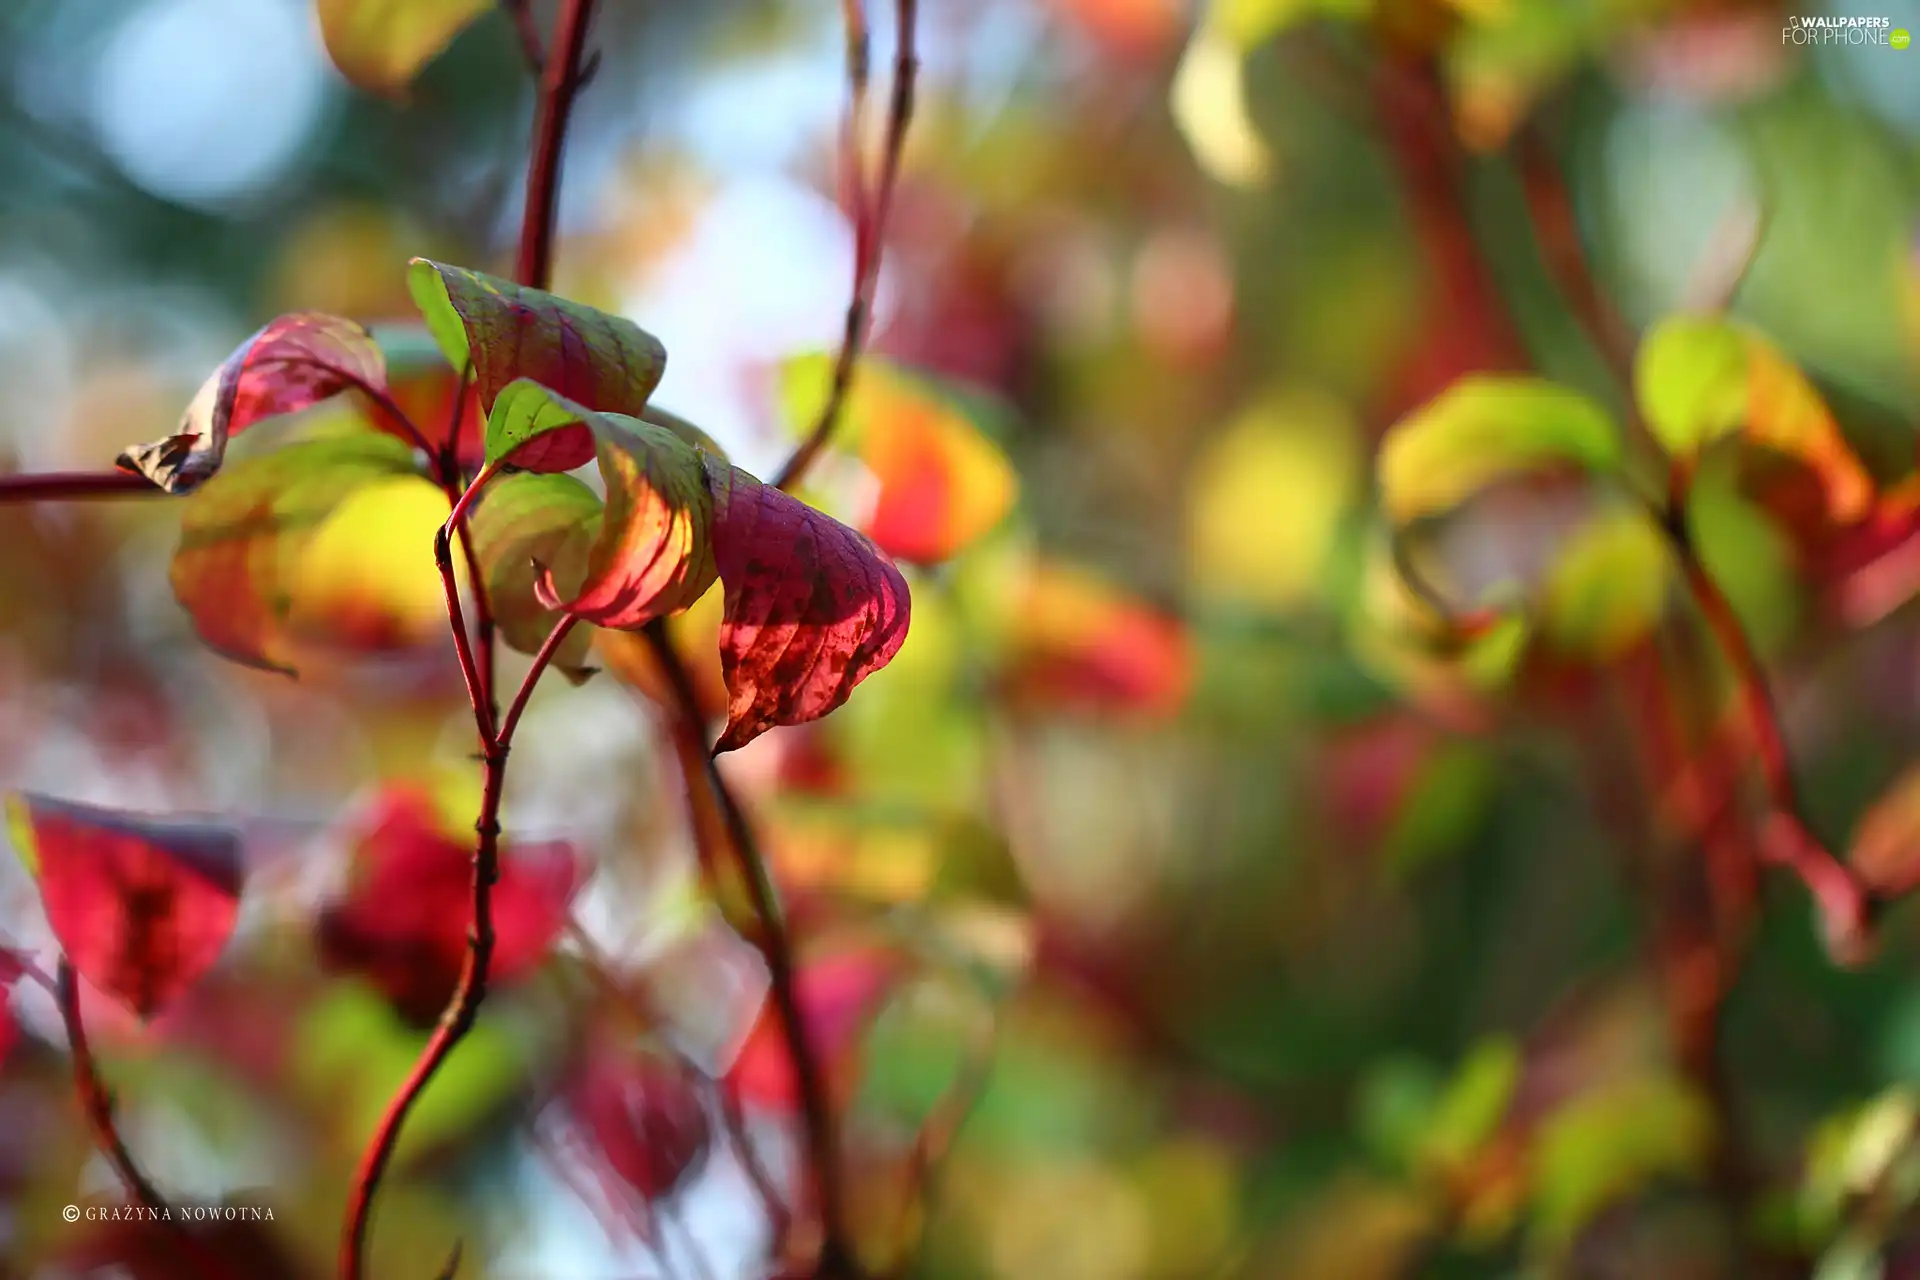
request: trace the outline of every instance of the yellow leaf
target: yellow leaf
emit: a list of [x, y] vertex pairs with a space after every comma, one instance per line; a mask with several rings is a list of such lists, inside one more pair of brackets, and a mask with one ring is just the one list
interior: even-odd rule
[[1361, 466], [1352, 417], [1337, 399], [1311, 392], [1288, 392], [1260, 402], [1213, 440], [1193, 466], [1189, 494], [1189, 547], [1194, 580], [1200, 591], [1239, 603], [1281, 609], [1304, 603], [1320, 584], [1338, 527], [1354, 496]]
[[371, 92], [391, 96], [401, 94], [428, 62], [438, 55], [472, 21], [492, 7], [492, 0], [318, 0], [318, 14], [324, 43], [337, 68], [349, 81]]

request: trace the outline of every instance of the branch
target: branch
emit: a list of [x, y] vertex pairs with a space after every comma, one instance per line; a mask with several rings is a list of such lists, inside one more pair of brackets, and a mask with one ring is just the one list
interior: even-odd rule
[[137, 496], [165, 496], [165, 491], [137, 473], [114, 470], [102, 472], [65, 472], [0, 475], [0, 503], [19, 502], [83, 500]]
[[[782, 916], [776, 890], [746, 816], [721, 774], [702, 736], [704, 779], [719, 807], [730, 844], [761, 927], [761, 935], [754, 940], [768, 968], [771, 996], [799, 1089], [804, 1131], [817, 1194], [824, 1238], [818, 1271], [833, 1276], [860, 1274], [847, 1223], [837, 1132], [818, 1051], [811, 1041], [799, 1000], [793, 943]], [[697, 731], [702, 719], [694, 686], [664, 627], [656, 620], [643, 631], [675, 701], [674, 714]], [[696, 780], [687, 778], [690, 792]]]
[[1692, 477], [1686, 466], [1676, 462], [1671, 473], [1670, 492], [1665, 509], [1654, 514], [1682, 569], [1687, 587], [1732, 671], [1754, 745], [1771, 810], [1762, 829], [1761, 857], [1794, 872], [1813, 894], [1822, 914], [1830, 946], [1842, 960], [1860, 959], [1871, 946], [1871, 899], [1856, 875], [1815, 837], [1805, 822], [1779, 715], [1764, 671], [1733, 608], [1700, 557], [1686, 517]]
[[512, 22], [518, 44], [531, 72], [536, 76], [540, 74], [546, 63], [540, 35], [532, 8], [531, 0], [500, 0], [500, 6]]
[[[227, 1278], [232, 1274], [224, 1262], [183, 1223], [174, 1219], [164, 1198], [137, 1165], [117, 1129], [111, 1097], [100, 1078], [86, 1036], [82, 1017], [77, 975], [69, 959], [62, 955], [57, 968], [53, 990], [70, 1045], [75, 1088], [93, 1135], [94, 1142], [113, 1167], [131, 1198], [178, 1237], [205, 1273]], [[28, 972], [44, 984], [45, 978], [37, 968], [28, 967]]]
[[71, 1049], [75, 1086], [92, 1129], [96, 1145], [108, 1159], [133, 1199], [158, 1217], [167, 1217], [167, 1202], [135, 1163], [117, 1130], [112, 1103], [99, 1076], [87, 1040], [82, 1019], [77, 976], [69, 959], [62, 955], [56, 973], [56, 997]]
[[351, 1191], [341, 1253], [342, 1280], [359, 1280], [364, 1274], [364, 1256], [373, 1200], [409, 1113], [433, 1077], [474, 1024], [485, 997], [495, 936], [492, 914], [492, 889], [498, 878], [499, 815], [512, 733], [526, 702], [574, 620], [565, 618], [555, 629], [534, 660], [513, 699], [505, 726], [497, 736], [489, 732], [485, 708], [476, 699], [473, 710], [483, 738], [484, 782], [472, 878], [471, 919], [467, 953], [452, 1001], [411, 1072], [393, 1097], [364, 1156]]
[[581, 61], [594, 0], [563, 0], [555, 35], [554, 52], [546, 62], [542, 80], [533, 151], [531, 155], [516, 277], [519, 284], [545, 289], [550, 284], [558, 184], [566, 131], [577, 89], [581, 82]]
[[[446, 596], [450, 624], [481, 743], [484, 777], [473, 868], [468, 951], [452, 1000], [414, 1068], [393, 1097], [366, 1152], [349, 1197], [340, 1261], [342, 1280], [361, 1280], [373, 1200], [407, 1117], [435, 1073], [474, 1024], [485, 997], [494, 943], [491, 894], [498, 875], [499, 813], [512, 734], [531, 692], [573, 623], [570, 618], [559, 623], [530, 666], [498, 731], [492, 689], [492, 629], [480, 596], [483, 672], [471, 649], [451, 565], [451, 533], [464, 527], [465, 510], [486, 472], [456, 496], [449, 477], [457, 471], [457, 417], [442, 475], [452, 500], [449, 519], [436, 536], [435, 553]], [[580, 65], [593, 0], [563, 0], [553, 54], [546, 64], [523, 219], [518, 276], [520, 283], [543, 289], [549, 283], [560, 158], [573, 99], [581, 81]], [[476, 574], [476, 593], [484, 590]]]
[[845, 0], [850, 88], [849, 127], [851, 139], [855, 233], [854, 283], [827, 399], [810, 432], [779, 471], [774, 485], [788, 491], [798, 484], [831, 437], [843, 413], [858, 362], [870, 330], [872, 306], [906, 133], [912, 117], [918, 60], [915, 45], [918, 0], [896, 0], [897, 28], [892, 93], [879, 179], [869, 196], [858, 136], [867, 92], [867, 39], [864, 10], [860, 0]]

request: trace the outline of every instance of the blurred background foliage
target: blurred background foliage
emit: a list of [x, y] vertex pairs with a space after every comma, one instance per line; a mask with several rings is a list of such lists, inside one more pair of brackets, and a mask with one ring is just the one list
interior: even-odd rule
[[[775, 733], [727, 763], [753, 807], [849, 1056], [850, 1179], [876, 1261], [919, 1239], [918, 1276], [1011, 1278], [1919, 1275], [1920, 937], [1896, 909], [1869, 964], [1836, 969], [1798, 883], [1773, 881], [1707, 1077], [1683, 1062], [1665, 930], [1703, 855], [1662, 798], [1678, 763], [1645, 745], [1642, 710], [1662, 682], [1709, 708], [1721, 693], [1711, 655], [1672, 596], [1663, 549], [1630, 520], [1570, 531], [1565, 494], [1513, 493], [1446, 535], [1454, 584], [1487, 600], [1537, 590], [1543, 612], [1455, 651], [1433, 644], [1387, 557], [1373, 465], [1382, 432], [1469, 372], [1538, 370], [1627, 422], [1633, 408], [1555, 255], [1584, 243], [1603, 302], [1629, 336], [1726, 281], [1758, 237], [1731, 309], [1809, 378], [1877, 489], [1911, 474], [1920, 316], [1920, 49], [1796, 46], [1781, 35], [1795, 9], [1730, 0], [924, 0], [921, 88], [881, 284], [875, 360], [809, 497], [913, 564], [914, 628], [900, 657], [818, 727]], [[353, 1158], [423, 1035], [375, 979], [328, 960], [311, 922], [351, 877], [369, 809], [406, 786], [434, 795], [459, 833], [479, 783], [428, 545], [445, 505], [407, 482], [361, 494], [312, 534], [286, 579], [305, 659], [298, 682], [228, 666], [199, 647], [164, 583], [180, 516], [167, 502], [0, 507], [0, 782], [108, 805], [231, 815], [254, 859], [240, 935], [209, 986], [145, 1031], [88, 1006], [133, 1146], [175, 1195], [273, 1206], [257, 1275], [324, 1275]], [[516, 229], [533, 90], [504, 17], [476, 22], [398, 103], [353, 92], [332, 72], [301, 0], [8, 0], [0, 12], [0, 449], [8, 470], [98, 469], [128, 442], [165, 436], [198, 382], [248, 331], [289, 309], [406, 322], [409, 255], [501, 269]], [[645, 655], [600, 635], [590, 682], [542, 689], [512, 760], [509, 832], [574, 840], [597, 868], [553, 960], [500, 993], [417, 1114], [374, 1234], [377, 1274], [428, 1274], [461, 1235], [470, 1276], [595, 1278], [659, 1273], [622, 1196], [589, 1179], [613, 1138], [555, 1139], [553, 1100], [597, 1026], [638, 1027], [718, 1075], [753, 1058], [758, 962], [694, 888], [679, 773], [650, 719]], [[636, 318], [670, 353], [658, 400], [766, 475], [811, 420], [853, 265], [834, 175], [844, 92], [838, 7], [824, 0], [604, 1], [565, 165], [556, 291]], [[1852, 592], [1817, 572], [1817, 530], [1711, 458], [1694, 507], [1699, 542], [1770, 666], [1815, 829], [1896, 862], [1920, 852], [1911, 763], [1920, 728], [1913, 557]], [[182, 1275], [162, 1239], [59, 1222], [58, 1207], [106, 1186], [69, 1097], [58, 1016], [24, 984], [0, 1089], [0, 1271]], [[766, 1232], [737, 1154], [719, 1143], [649, 1229], [671, 1275], [752, 1275]], [[7, 860], [0, 927], [23, 946], [47, 942], [28, 876]], [[923, 1208], [900, 1203], [926, 1118], [956, 1131]], [[748, 1119], [777, 1170], [794, 1158], [777, 1066]], [[1810, 9], [1920, 28], [1920, 4]], [[955, 1081], [985, 1069], [966, 1114], [942, 1115]], [[614, 972], [634, 997], [616, 1014], [587, 972]], [[712, 600], [675, 623], [689, 637], [718, 625]], [[875, 4], [877, 86], [892, 16]]]

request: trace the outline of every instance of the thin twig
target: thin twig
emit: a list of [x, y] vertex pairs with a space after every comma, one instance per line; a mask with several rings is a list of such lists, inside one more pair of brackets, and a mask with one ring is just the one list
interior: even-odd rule
[[[709, 748], [701, 752], [705, 779], [719, 807], [731, 847], [762, 931], [754, 940], [768, 968], [771, 997], [800, 1093], [803, 1126], [824, 1235], [819, 1270], [828, 1275], [859, 1274], [846, 1219], [837, 1130], [817, 1047], [812, 1042], [799, 999], [793, 944], [784, 922], [776, 891], [748, 819], [719, 771]], [[700, 724], [698, 701], [690, 678], [663, 626], [655, 621], [644, 632], [676, 704], [678, 715], [692, 725]]]
[[[497, 729], [493, 697], [491, 632], [483, 634], [487, 673], [481, 673], [467, 636], [451, 561], [451, 532], [463, 524], [464, 511], [485, 473], [452, 500], [449, 519], [436, 536], [435, 553], [446, 596], [450, 624], [480, 739], [485, 775], [473, 867], [468, 948], [458, 984], [445, 1013], [410, 1074], [392, 1098], [370, 1144], [351, 1190], [341, 1253], [342, 1280], [361, 1280], [372, 1204], [407, 1117], [435, 1073], [474, 1024], [485, 997], [495, 940], [491, 896], [498, 877], [499, 814], [512, 732], [529, 696], [570, 628], [570, 620], [556, 627], [528, 670], [512, 702], [504, 726]], [[522, 227], [518, 282], [539, 289], [549, 284], [560, 160], [593, 0], [564, 0], [552, 56], [546, 64]], [[457, 417], [445, 469], [457, 469]]]
[[[873, 301], [906, 133], [912, 117], [918, 60], [915, 46], [918, 0], [896, 0], [897, 28], [892, 93], [879, 178], [869, 197], [855, 202], [855, 262], [853, 286], [827, 399], [807, 436], [780, 470], [774, 483], [785, 491], [798, 484], [833, 434], [844, 411], [858, 363], [871, 326]], [[864, 76], [853, 79], [851, 112], [862, 111], [866, 87]], [[864, 11], [857, 2], [845, 5], [849, 20], [861, 22], [860, 43], [865, 44]], [[864, 70], [865, 53], [854, 54], [855, 36], [849, 32], [849, 67]], [[856, 196], [869, 190], [857, 154], [853, 165], [862, 175], [852, 183]]]
[[581, 61], [594, 0], [563, 0], [556, 30], [552, 55], [545, 64], [527, 186], [526, 215], [523, 219], [516, 278], [520, 284], [544, 289], [550, 283], [559, 177], [568, 121], [581, 78]]
[[531, 72], [537, 77], [547, 64], [531, 0], [500, 0], [500, 7], [505, 11], [513, 26], [518, 44]]
[[0, 503], [47, 501], [62, 501], [145, 496], [163, 496], [166, 492], [145, 477], [134, 473], [115, 470], [103, 472], [60, 472], [33, 474], [0, 475]]
[[[183, 1224], [174, 1218], [164, 1197], [140, 1169], [118, 1131], [111, 1098], [100, 1077], [87, 1039], [81, 1010], [78, 977], [69, 959], [63, 955], [57, 967], [53, 990], [69, 1042], [75, 1088], [97, 1146], [107, 1158], [132, 1199], [157, 1220], [163, 1221], [199, 1264], [203, 1273], [229, 1280], [231, 1269]], [[28, 965], [27, 972], [44, 983], [45, 975]]]
[[436, 534], [434, 549], [436, 563], [441, 576], [452, 636], [469, 699], [474, 709], [483, 746], [492, 741], [495, 734], [491, 699], [488, 692], [489, 682], [479, 671], [465, 621], [453, 568], [448, 527], [443, 526]]
[[[512, 733], [506, 729], [487, 742], [483, 752], [484, 778], [472, 879], [471, 916], [467, 953], [452, 1001], [411, 1072], [392, 1098], [364, 1158], [351, 1190], [341, 1262], [344, 1280], [358, 1280], [364, 1273], [365, 1240], [374, 1196], [409, 1112], [439, 1068], [473, 1026], [485, 997], [495, 936], [492, 915], [492, 889], [498, 878], [499, 814]], [[558, 646], [550, 642], [537, 654], [513, 700], [509, 724], [517, 723], [518, 715]], [[484, 717], [483, 707], [474, 705], [477, 723]]]
[[[579, 620], [571, 615], [563, 615], [555, 624], [533, 659], [534, 667], [539, 670], [547, 667]], [[499, 736], [502, 741], [511, 741], [532, 692], [533, 683], [529, 680], [521, 685], [500, 724]]]
[[133, 1159], [117, 1129], [111, 1101], [95, 1067], [82, 1020], [77, 976], [71, 962], [63, 955], [56, 971], [56, 997], [71, 1049], [75, 1088], [83, 1105], [96, 1142], [136, 1202], [159, 1217], [166, 1217], [167, 1203]]
[[1686, 515], [1692, 475], [1685, 463], [1674, 462], [1666, 508], [1655, 515], [1680, 566], [1689, 591], [1732, 672], [1754, 746], [1771, 810], [1763, 827], [1760, 851], [1764, 859], [1793, 871], [1813, 895], [1821, 911], [1830, 946], [1844, 959], [1858, 959], [1870, 947], [1871, 897], [1857, 875], [1814, 836], [1805, 821], [1779, 714], [1766, 675], [1735, 611], [1699, 555]]

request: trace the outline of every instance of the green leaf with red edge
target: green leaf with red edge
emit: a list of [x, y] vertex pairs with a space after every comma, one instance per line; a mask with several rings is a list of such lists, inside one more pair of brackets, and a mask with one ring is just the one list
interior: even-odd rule
[[386, 369], [383, 353], [366, 329], [353, 321], [320, 313], [294, 313], [274, 319], [248, 339], [208, 378], [188, 406], [175, 434], [158, 441], [130, 447], [116, 458], [117, 468], [143, 475], [170, 493], [188, 493], [204, 483], [221, 467], [228, 440], [263, 419], [293, 413], [355, 388], [385, 391]]
[[13, 795], [7, 802], [10, 835], [35, 873], [49, 924], [75, 969], [92, 984], [122, 1002], [142, 1019], [150, 1019], [196, 982], [218, 959], [234, 929], [243, 877], [241, 838], [225, 827], [175, 822], [30, 795]]
[[910, 620], [910, 592], [902, 573], [864, 536], [729, 463], [706, 459], [713, 504], [713, 551], [725, 591], [720, 637], [723, 673], [730, 695], [728, 722], [715, 751], [735, 750], [776, 725], [795, 725], [818, 719], [844, 703], [857, 683], [889, 662], [905, 640]]
[[[667, 352], [658, 340], [627, 319], [486, 274], [415, 258], [409, 268], [408, 285], [431, 333], [453, 368], [471, 368], [481, 407], [492, 416], [496, 398], [514, 379], [529, 378], [588, 410], [639, 415], [663, 374]], [[498, 461], [491, 421], [487, 461]]]
[[364, 485], [416, 473], [413, 450], [390, 436], [360, 430], [303, 439], [228, 467], [188, 500], [169, 577], [176, 598], [189, 614], [201, 638], [214, 650], [240, 663], [291, 674], [285, 662], [292, 599], [289, 586], [301, 552], [338, 504]]
[[[536, 653], [563, 614], [540, 603], [537, 586], [541, 573], [547, 574], [559, 596], [577, 596], [588, 572], [590, 555], [602, 521], [603, 503], [587, 485], [569, 475], [521, 473], [502, 477], [487, 484], [468, 515], [466, 525], [481, 571], [485, 594], [503, 641], [526, 654]], [[562, 644], [552, 663], [576, 683], [592, 673], [585, 663], [592, 632], [578, 627]]]
[[1693, 458], [1718, 440], [1734, 436], [1795, 460], [1817, 476], [1825, 495], [1828, 516], [1837, 524], [1849, 525], [1867, 516], [1874, 499], [1874, 483], [1815, 388], [1794, 363], [1756, 331], [1720, 316], [1678, 315], [1661, 322], [1641, 343], [1635, 362], [1635, 394], [1652, 433], [1675, 457]]
[[[564, 471], [596, 458], [607, 493], [605, 510], [588, 554], [585, 574], [572, 590], [547, 567], [535, 575], [535, 598], [541, 605], [604, 627], [630, 629], [691, 606], [714, 583], [715, 565], [709, 535], [712, 507], [701, 451], [670, 429], [634, 417], [594, 411], [524, 378], [506, 387], [496, 402], [488, 427], [490, 462], [548, 473]], [[496, 451], [496, 439], [515, 442]]]
[[1387, 517], [1397, 525], [1443, 514], [1497, 481], [1532, 472], [1570, 469], [1593, 473], [1615, 472], [1621, 463], [1620, 438], [1604, 410], [1582, 394], [1538, 378], [1489, 375], [1465, 377], [1424, 407], [1396, 423], [1382, 440], [1378, 468], [1381, 503]]
[[387, 96], [399, 96], [427, 64], [442, 52], [461, 31], [491, 7], [493, 0], [317, 0], [318, 17], [326, 50], [341, 74], [361, 89]]

